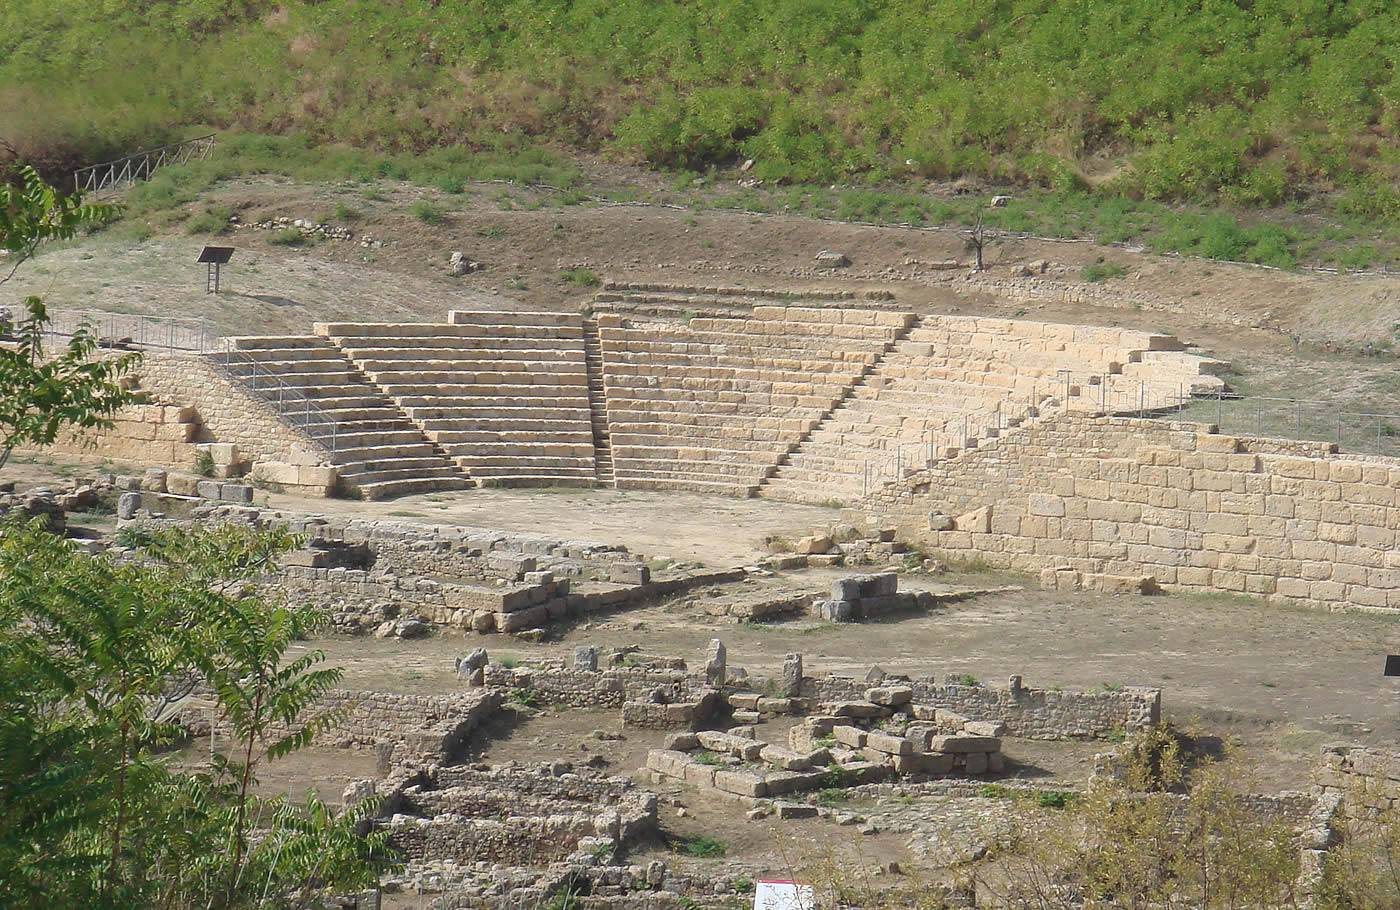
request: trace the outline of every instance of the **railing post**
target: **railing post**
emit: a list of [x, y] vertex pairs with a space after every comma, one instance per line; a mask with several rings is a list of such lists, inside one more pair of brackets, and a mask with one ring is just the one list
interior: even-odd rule
[[1295, 432], [1297, 437], [1301, 439], [1302, 431], [1302, 406], [1300, 400], [1295, 399]]
[[1223, 413], [1223, 386], [1217, 389], [1217, 419], [1216, 423], [1218, 429], [1223, 429], [1222, 425]]

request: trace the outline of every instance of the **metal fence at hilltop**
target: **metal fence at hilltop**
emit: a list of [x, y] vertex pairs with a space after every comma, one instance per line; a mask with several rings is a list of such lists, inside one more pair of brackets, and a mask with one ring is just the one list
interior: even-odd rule
[[75, 189], [85, 192], [96, 193], [130, 186], [141, 180], [148, 179], [158, 169], [166, 166], [184, 164], [192, 160], [206, 160], [213, 151], [216, 139], [214, 134], [210, 134], [140, 152], [111, 161], [93, 165], [76, 170], [73, 176]]

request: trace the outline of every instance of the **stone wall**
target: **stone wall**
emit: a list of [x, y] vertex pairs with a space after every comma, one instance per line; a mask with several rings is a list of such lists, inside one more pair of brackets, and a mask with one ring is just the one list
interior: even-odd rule
[[1338, 744], [1327, 746], [1316, 772], [1314, 788], [1320, 796], [1334, 796], [1344, 800], [1350, 812], [1356, 813], [1363, 809], [1376, 811], [1400, 808], [1400, 751]]
[[51, 445], [43, 450], [101, 457], [123, 462], [182, 467], [189, 470], [195, 466], [196, 450], [195, 441], [200, 438], [202, 429], [194, 408], [177, 405], [137, 404], [122, 409], [114, 416], [111, 428], [64, 433]]
[[595, 671], [557, 667], [523, 667], [507, 668], [494, 663], [485, 668], [483, 682], [486, 687], [504, 689], [530, 689], [541, 704], [584, 707], [621, 708], [626, 701], [644, 699], [657, 688], [664, 688], [676, 701], [683, 701], [701, 688], [696, 679], [684, 670], [651, 669], [644, 667], [624, 667]]
[[[410, 763], [424, 764], [445, 762], [455, 757], [468, 736], [500, 707], [502, 699], [499, 693], [481, 690], [449, 696], [430, 696], [368, 691], [331, 690], [317, 709], [344, 713], [339, 721], [316, 740], [319, 744], [353, 748], [380, 748], [384, 765], [395, 766]], [[195, 736], [208, 735], [211, 709], [192, 707], [183, 712], [182, 725]], [[230, 731], [225, 721], [219, 720], [214, 725], [215, 736], [227, 736]], [[290, 728], [282, 728], [273, 735], [286, 735]]]
[[564, 859], [582, 848], [599, 847], [609, 853], [656, 830], [657, 798], [624, 779], [556, 763], [524, 767], [466, 767], [403, 769], [383, 781], [379, 811], [391, 833], [391, 841], [409, 863], [444, 859], [460, 863], [519, 863], [540, 865]]
[[1059, 568], [1115, 576], [1151, 576], [1160, 587], [1182, 590], [1237, 592], [1263, 596], [1271, 601], [1315, 606], [1400, 609], [1400, 555], [1394, 548], [1399, 521], [1400, 460], [1340, 455], [1324, 444], [1206, 434], [1199, 425], [1127, 418], [1063, 416], [1035, 423], [917, 473], [869, 498], [864, 505], [944, 557], [975, 557], [995, 567], [1030, 572]]
[[209, 360], [195, 355], [170, 355], [148, 352], [137, 371], [139, 387], [162, 401], [194, 408], [204, 429], [205, 441], [232, 442], [255, 461], [297, 462], [320, 461], [322, 453], [314, 442], [287, 426], [268, 403], [231, 379]]
[[[1100, 692], [1079, 692], [1023, 687], [1015, 676], [1007, 689], [978, 685], [966, 685], [951, 679], [940, 682], [928, 676], [898, 682], [912, 689], [914, 702], [952, 711], [971, 721], [1000, 721], [1010, 735], [1041, 740], [1097, 739], [1150, 727], [1160, 721], [1161, 689], [1132, 687]], [[802, 696], [826, 702], [864, 699], [869, 682], [839, 675], [803, 678]], [[893, 684], [888, 677], [884, 685]]]

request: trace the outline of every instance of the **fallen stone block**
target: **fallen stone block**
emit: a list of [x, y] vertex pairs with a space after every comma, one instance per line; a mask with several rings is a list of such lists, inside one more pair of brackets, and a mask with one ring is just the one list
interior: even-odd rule
[[777, 817], [782, 820], [813, 818], [818, 815], [818, 807], [809, 804], [795, 803], [779, 803], [777, 807]]
[[862, 748], [866, 745], [867, 732], [856, 727], [843, 725], [832, 728], [831, 734], [837, 743], [853, 748]]
[[690, 760], [685, 754], [679, 751], [667, 749], [663, 750], [650, 750], [647, 755], [646, 768], [674, 778], [684, 778], [685, 769]]
[[699, 748], [698, 738], [694, 733], [684, 732], [679, 732], [669, 735], [664, 742], [664, 749], [679, 752], [688, 752]]
[[865, 745], [867, 749], [888, 755], [910, 755], [913, 751], [913, 744], [907, 739], [901, 736], [895, 736], [888, 734], [873, 731], [867, 734]]
[[894, 687], [876, 687], [867, 690], [865, 694], [868, 701], [874, 704], [890, 707], [896, 707], [911, 702], [913, 697], [913, 689], [906, 686], [896, 686]]
[[1001, 737], [1007, 734], [1007, 725], [1000, 721], [968, 721], [963, 726], [963, 730], [967, 735], [983, 737]]
[[827, 712], [837, 717], [842, 717], [864, 719], [872, 719], [888, 717], [893, 713], [890, 709], [866, 702], [841, 702], [827, 705]]
[[949, 753], [917, 753], [912, 756], [916, 770], [922, 773], [931, 774], [948, 774], [952, 772], [955, 764], [955, 756]]
[[987, 753], [981, 752], [972, 752], [965, 755], [963, 759], [963, 766], [966, 773], [974, 775], [979, 775], [987, 773], [988, 769], [988, 760]]
[[779, 795], [823, 788], [829, 781], [829, 771], [815, 770], [813, 771], [772, 771], [765, 774], [768, 795]]
[[730, 754], [747, 761], [757, 761], [764, 745], [752, 740], [713, 731], [698, 731], [696, 736], [700, 746], [708, 750]]
[[980, 752], [985, 753], [999, 751], [1001, 747], [1000, 738], [977, 736], [951, 735], [931, 737], [929, 744], [929, 751], [959, 754]]
[[717, 768], [696, 762], [688, 759], [683, 768], [683, 778], [686, 783], [695, 786], [713, 787]]
[[768, 794], [767, 783], [763, 777], [751, 772], [740, 770], [717, 770], [714, 774], [713, 787], [725, 792], [752, 798], [764, 797]]

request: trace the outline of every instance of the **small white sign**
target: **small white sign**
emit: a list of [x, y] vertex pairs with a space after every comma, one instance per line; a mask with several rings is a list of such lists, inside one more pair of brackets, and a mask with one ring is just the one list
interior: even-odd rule
[[754, 905], [754, 910], [814, 910], [815, 906], [814, 887], [785, 880], [761, 880], [756, 883]]

